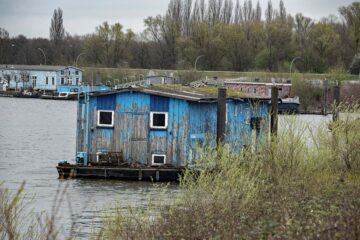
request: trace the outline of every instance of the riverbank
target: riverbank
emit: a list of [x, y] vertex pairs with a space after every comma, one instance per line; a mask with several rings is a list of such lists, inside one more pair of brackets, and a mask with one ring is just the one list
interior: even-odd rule
[[[353, 239], [357, 231], [360, 204], [359, 149], [355, 147], [360, 143], [357, 133], [360, 129], [358, 122], [344, 121], [335, 126], [336, 134], [329, 132], [328, 126], [331, 116], [311, 116], [301, 115], [280, 117], [278, 137], [270, 144], [264, 142], [254, 155], [251, 148], [235, 154], [224, 147], [218, 155], [215, 149], [205, 147], [201, 158], [195, 162], [201, 166], [217, 166], [215, 171], [194, 176], [191, 172], [185, 174], [179, 185], [155, 185], [151, 183], [102, 180], [58, 180], [54, 167], [59, 159], [72, 159], [74, 155], [76, 104], [72, 102], [52, 102], [36, 100], [12, 99], [4, 99], [5, 114], [0, 115], [1, 122], [7, 122], [6, 128], [1, 128], [1, 135], [0, 148], [1, 159], [0, 180], [5, 182], [0, 191], [4, 193], [4, 186], [9, 187], [8, 200], [1, 203], [11, 203], [22, 181], [21, 176], [26, 180], [25, 189], [17, 199], [25, 196], [26, 209], [35, 206], [35, 214], [28, 218], [23, 218], [25, 222], [37, 224], [40, 212], [44, 212], [51, 219], [53, 206], [60, 206], [57, 219], [51, 226], [46, 221], [37, 234], [45, 237], [49, 235], [49, 225], [53, 231], [61, 230], [53, 239], [87, 239], [91, 237], [100, 239], [143, 238], [179, 239], [210, 238], [232, 239], [237, 238], [260, 239], [278, 238], [282, 239], [311, 238], [330, 238]], [[58, 205], [54, 204], [54, 198], [58, 193], [62, 200]], [[20, 112], [26, 113], [26, 117], [18, 117]], [[55, 129], [50, 127], [57, 123], [61, 126]], [[343, 141], [347, 135], [348, 142]], [[346, 167], [349, 160], [350, 168]]]

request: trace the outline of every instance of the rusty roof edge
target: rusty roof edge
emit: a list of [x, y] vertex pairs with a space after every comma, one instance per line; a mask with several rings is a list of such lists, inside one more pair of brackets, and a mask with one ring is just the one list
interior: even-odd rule
[[[139, 92], [151, 94], [167, 97], [171, 97], [190, 101], [203, 102], [217, 102], [217, 96], [215, 95], [211, 95], [202, 97], [193, 95], [188, 93], [184, 94], [181, 94], [181, 92], [168, 92], [161, 89], [154, 89], [142, 87], [130, 87], [128, 88], [120, 89], [103, 92], [93, 92], [92, 91], [91, 96], [101, 96], [119, 93], [128, 92], [134, 91]], [[267, 101], [271, 99], [270, 97], [257, 97], [252, 96], [246, 97], [241, 97], [227, 96], [227, 99], [230, 99], [242, 101], [256, 100], [261, 101]]]

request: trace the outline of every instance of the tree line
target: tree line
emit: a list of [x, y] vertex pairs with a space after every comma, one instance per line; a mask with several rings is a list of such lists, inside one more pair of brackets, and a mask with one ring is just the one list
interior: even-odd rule
[[95, 28], [93, 33], [81, 36], [68, 34], [63, 27], [63, 11], [59, 8], [54, 10], [49, 31], [49, 39], [43, 38], [33, 38], [29, 39], [22, 35], [11, 38], [5, 29], [0, 28], [0, 64], [48, 64], [115, 67], [178, 69], [192, 69], [197, 59], [197, 69], [212, 70], [222, 70], [245, 71], [255, 70], [276, 71], [288, 71], [292, 60], [295, 56], [301, 58], [296, 64], [297, 69], [302, 72], [310, 72], [323, 73], [332, 68], [338, 68], [349, 69], [356, 54], [360, 52], [360, 3], [356, 2], [339, 8], [340, 17], [332, 15], [317, 21], [300, 13], [293, 16], [287, 13], [283, 0], [276, 8], [270, 0], [263, 11], [259, 3], [253, 4], [252, 0], [170, 0], [167, 11], [162, 15], [152, 16], [145, 19], [145, 30], [139, 34], [135, 34], [131, 29], [125, 30], [120, 23], [111, 24], [104, 22]]

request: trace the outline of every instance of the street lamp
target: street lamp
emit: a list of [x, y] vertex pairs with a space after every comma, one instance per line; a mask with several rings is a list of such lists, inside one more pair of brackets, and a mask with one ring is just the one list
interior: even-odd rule
[[296, 60], [300, 60], [302, 58], [298, 56], [296, 57], [294, 57], [291, 62], [290, 67], [290, 72], [289, 70], [290, 74], [290, 79], [291, 77], [292, 67], [294, 63]]
[[76, 67], [79, 65], [77, 64], [80, 57], [81, 56], [87, 54], [83, 52], [83, 53], [78, 54], [78, 55], [76, 59], [75, 65]]
[[204, 55], [201, 55], [197, 56], [197, 57], [194, 64], [194, 69], [196, 72], [197, 68], [196, 68], [198, 60], [202, 57], [204, 57]]
[[44, 63], [45, 61], [44, 65], [46, 65], [46, 56], [44, 51], [42, 51], [44, 50], [40, 48], [36, 48], [40, 51], [41, 51], [42, 55], [43, 53], [44, 59]]

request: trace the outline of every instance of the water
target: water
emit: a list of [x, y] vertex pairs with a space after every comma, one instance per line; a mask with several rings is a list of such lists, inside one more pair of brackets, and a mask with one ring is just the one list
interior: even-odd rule
[[[87, 238], [91, 232], [100, 225], [99, 221], [105, 209], [117, 204], [125, 210], [130, 205], [146, 208], [149, 196], [156, 197], [158, 193], [157, 185], [147, 182], [134, 182], [114, 180], [91, 180], [81, 179], [59, 180], [55, 166], [59, 160], [67, 160], [74, 159], [75, 152], [76, 118], [76, 101], [57, 101], [34, 99], [0, 98], [0, 181], [5, 181], [5, 186], [15, 192], [25, 179], [26, 198], [34, 209], [35, 213], [45, 211], [50, 214], [59, 184], [63, 187], [67, 185], [66, 198], [61, 205], [59, 216], [59, 224], [64, 226], [65, 235], [69, 231], [72, 216], [80, 234], [79, 238]], [[310, 124], [315, 128], [321, 123], [331, 120], [331, 116], [300, 115], [295, 117]], [[174, 184], [169, 186], [169, 195], [178, 192], [178, 186]], [[280, 116], [279, 123], [279, 131], [284, 121], [288, 117]], [[70, 203], [70, 208], [67, 199]]]
[[[14, 192], [19, 188], [22, 182], [26, 181], [25, 188], [26, 192], [25, 199], [38, 215], [45, 210], [50, 215], [59, 184], [63, 189], [66, 185], [66, 198], [62, 201], [58, 218], [58, 224], [63, 226], [64, 230], [62, 234], [66, 235], [70, 228], [72, 216], [77, 228], [81, 232], [80, 237], [86, 238], [99, 224], [100, 217], [104, 214], [103, 209], [108, 209], [116, 204], [125, 209], [130, 205], [146, 208], [149, 196], [157, 196], [158, 185], [147, 182], [135, 182], [112, 180], [89, 180], [83, 179], [59, 180], [56, 167], [58, 160], [69, 160], [74, 159], [75, 151], [76, 123], [76, 101], [58, 101], [35, 99], [0, 98], [0, 182], [5, 180], [5, 186]], [[168, 187], [171, 193], [177, 192], [178, 185], [173, 184]]]

